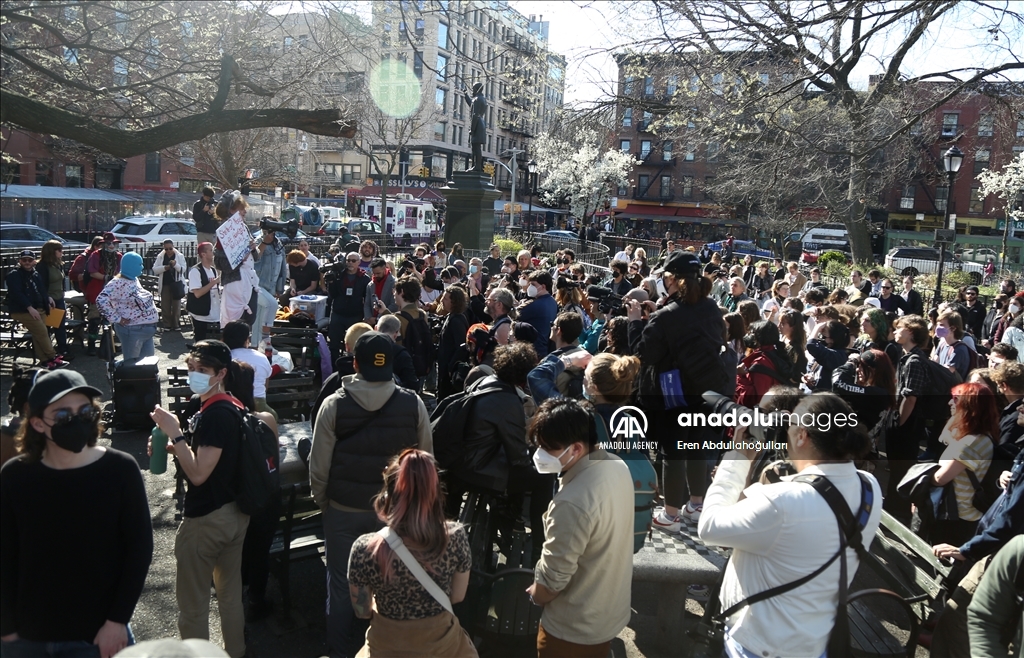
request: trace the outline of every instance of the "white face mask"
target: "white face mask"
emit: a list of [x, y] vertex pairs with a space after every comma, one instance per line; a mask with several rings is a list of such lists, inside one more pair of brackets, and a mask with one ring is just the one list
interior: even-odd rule
[[564, 456], [571, 446], [570, 446], [557, 456], [553, 455], [542, 448], [538, 448], [533, 457], [533, 462], [538, 473], [543, 474], [556, 474], [561, 472], [563, 467], [560, 461], [561, 457]]
[[1018, 313], [1019, 314], [1021, 310], [1020, 306], [1016, 304], [1011, 304], [1013, 305], [1008, 306], [1008, 312], [1016, 317]]
[[518, 283], [519, 283], [520, 288], [524, 288], [528, 286], [529, 284], [528, 280], [524, 278], [520, 278]]
[[537, 287], [533, 285], [529, 285], [527, 289], [527, 296], [531, 298], [535, 298], [538, 293]]

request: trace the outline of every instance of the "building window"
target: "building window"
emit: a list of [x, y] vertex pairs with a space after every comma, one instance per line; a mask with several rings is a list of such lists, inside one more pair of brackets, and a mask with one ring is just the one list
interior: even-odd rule
[[990, 151], [986, 149], [981, 149], [975, 152], [974, 173], [979, 173], [989, 168]]
[[421, 39], [424, 35], [425, 27], [425, 23], [424, 19], [416, 19], [415, 24], [415, 35]]
[[620, 140], [620, 151], [625, 153], [629, 153], [631, 149], [631, 140]]
[[692, 161], [695, 159], [695, 155], [694, 151], [690, 150], [688, 150], [683, 158], [687, 161]]
[[654, 78], [649, 76], [644, 78], [644, 96], [654, 96]]
[[681, 191], [683, 199], [688, 199], [692, 198], [693, 186], [693, 176], [682, 176], [682, 182]]
[[126, 86], [128, 83], [128, 68], [127, 61], [118, 55], [113, 58], [113, 72], [112, 81], [114, 86], [117, 87]]
[[707, 147], [707, 162], [717, 162], [720, 146], [718, 142], [710, 142]]
[[444, 49], [448, 49], [448, 26], [443, 23], [438, 23], [438, 36], [437, 43], [439, 48]]
[[912, 184], [903, 186], [900, 204], [900, 209], [913, 209], [915, 201], [916, 187]]
[[980, 194], [980, 188], [974, 186], [971, 190], [971, 195], [970, 199], [969, 212], [973, 214], [984, 214], [984, 199]]
[[947, 207], [948, 191], [948, 187], [942, 186], [944, 187], [937, 187], [935, 197], [935, 207], [937, 212], [945, 213]]
[[672, 75], [668, 76], [666, 86], [666, 94], [670, 96], [676, 92], [678, 88], [678, 76]]
[[653, 114], [646, 110], [643, 114], [642, 121], [637, 130], [644, 131], [649, 131], [652, 123], [653, 118]]
[[1016, 132], [1016, 137], [1021, 138], [1019, 137], [1024, 137], [1024, 119], [1018, 119], [1017, 123]]
[[650, 183], [650, 179], [649, 175], [643, 174], [638, 176], [638, 187], [637, 189], [638, 197], [643, 197], [647, 195], [649, 191]]
[[446, 123], [442, 122], [439, 122], [434, 124], [434, 131], [433, 140], [441, 142], [445, 141], [446, 129]]
[[632, 116], [633, 112], [632, 108], [625, 108], [623, 114], [622, 123], [622, 127], [632, 127]]
[[704, 192], [703, 192], [705, 200], [712, 200], [712, 194], [711, 189], [714, 185], [715, 177], [713, 176], [706, 176], [704, 179]]
[[649, 140], [642, 140], [640, 150], [640, 160], [645, 161], [650, 157], [651, 153], [652, 142]]
[[445, 81], [447, 76], [447, 72], [448, 58], [442, 55], [437, 55], [437, 81]]
[[145, 182], [159, 182], [161, 179], [161, 171], [160, 154], [157, 152], [151, 152], [146, 154], [145, 159]]
[[2, 163], [0, 166], [0, 183], [5, 184], [12, 184], [17, 185], [21, 184], [20, 169], [20, 163]]
[[766, 86], [769, 84], [769, 73], [761, 73], [757, 76], [761, 85]]
[[35, 184], [38, 186], [53, 186], [53, 168], [52, 163], [44, 161], [36, 161], [36, 167]]
[[446, 103], [447, 91], [441, 88], [437, 88], [435, 92], [435, 98], [437, 111], [444, 112], [446, 107]]
[[413, 67], [414, 75], [418, 78], [422, 78], [423, 72], [423, 58], [422, 53], [418, 51], [414, 51], [414, 62]]
[[667, 141], [663, 143], [663, 161], [671, 161], [673, 156], [672, 151], [673, 145], [671, 141]]
[[635, 92], [634, 85], [635, 87], [635, 78], [632, 76], [626, 76], [624, 84], [624, 94], [627, 96], [632, 96]]
[[959, 115], [956, 113], [944, 113], [941, 134], [943, 136], [955, 136], [958, 131], [958, 119]]
[[713, 92], [718, 95], [722, 95], [723, 91], [724, 75], [721, 73], [717, 73], [713, 75], [712, 85], [713, 87]]
[[73, 65], [78, 64], [79, 60], [79, 50], [75, 48], [64, 47], [63, 50], [64, 61], [69, 65]]
[[661, 198], [672, 198], [672, 192], [671, 175], [662, 175], [660, 178], [660, 188]]
[[[293, 37], [289, 36], [285, 36], [283, 40], [283, 48], [286, 52], [292, 47], [293, 43]], [[390, 29], [390, 26], [385, 26], [386, 29]]]
[[979, 120], [978, 129], [978, 137], [992, 137], [994, 129], [994, 116], [991, 114], [982, 114]]
[[698, 91], [700, 83], [700, 79], [698, 75], [694, 75], [690, 77], [689, 85], [689, 89], [690, 93], [695, 93]]
[[67, 165], [65, 169], [65, 181], [66, 187], [73, 188], [79, 188], [83, 187], [82, 180], [82, 165]]
[[626, 185], [620, 185], [617, 190], [617, 195], [620, 197], [624, 197], [628, 194], [628, 190]]

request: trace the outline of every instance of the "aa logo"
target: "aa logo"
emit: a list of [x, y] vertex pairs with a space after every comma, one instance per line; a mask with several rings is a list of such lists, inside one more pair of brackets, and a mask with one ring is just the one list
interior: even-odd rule
[[617, 409], [612, 415], [610, 421], [612, 440], [616, 438], [630, 440], [645, 439], [648, 428], [648, 421], [643, 411], [633, 406], [624, 406]]
[[384, 353], [376, 353], [374, 356], [374, 366], [380, 367], [384, 366], [386, 362], [386, 358]]

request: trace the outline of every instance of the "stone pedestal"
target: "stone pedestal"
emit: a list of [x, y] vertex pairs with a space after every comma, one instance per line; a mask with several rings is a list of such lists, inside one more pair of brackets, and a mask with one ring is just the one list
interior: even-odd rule
[[438, 190], [447, 199], [447, 210], [444, 234], [444, 239], [449, 249], [456, 242], [461, 243], [465, 249], [485, 251], [493, 241], [494, 231], [494, 202], [501, 195], [490, 182], [490, 177], [483, 172], [473, 172], [455, 172], [447, 186]]

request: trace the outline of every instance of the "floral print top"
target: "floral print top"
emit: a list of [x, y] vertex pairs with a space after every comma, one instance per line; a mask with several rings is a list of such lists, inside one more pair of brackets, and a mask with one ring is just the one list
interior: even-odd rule
[[158, 320], [158, 313], [154, 303], [153, 295], [142, 287], [136, 279], [131, 279], [118, 276], [109, 281], [97, 297], [97, 304], [104, 317], [113, 324], [119, 324], [125, 318], [129, 326], [155, 324]]

